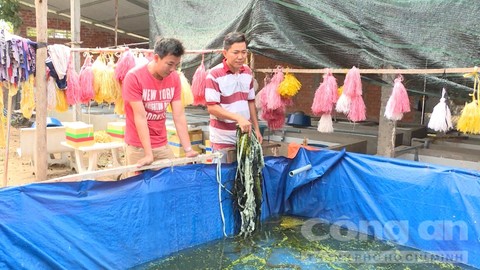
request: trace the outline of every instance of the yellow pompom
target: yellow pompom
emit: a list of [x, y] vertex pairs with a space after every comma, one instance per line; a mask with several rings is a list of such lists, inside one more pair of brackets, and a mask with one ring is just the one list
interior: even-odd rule
[[340, 97], [343, 92], [343, 86], [342, 86], [337, 89], [338, 97]]
[[25, 118], [30, 119], [32, 115], [33, 111], [35, 107], [34, 86], [34, 76], [32, 73], [24, 83], [23, 82], [22, 89], [22, 94], [20, 104], [20, 109], [22, 113]]
[[55, 110], [58, 112], [64, 112], [68, 111], [69, 106], [66, 100], [65, 91], [57, 89], [56, 90], [56, 96], [57, 100]]
[[301, 84], [293, 74], [288, 73], [288, 70], [285, 76], [284, 75], [284, 79], [279, 85], [277, 90], [280, 95], [284, 98], [290, 98], [296, 95], [300, 89], [302, 85]]
[[94, 134], [94, 141], [97, 143], [107, 143], [112, 141], [112, 137], [104, 131], [103, 130], [101, 131], [95, 131]]
[[457, 124], [457, 129], [460, 131], [465, 133], [480, 134], [480, 109], [477, 104], [476, 100], [473, 101], [469, 103], [467, 103], [462, 111], [462, 112]]

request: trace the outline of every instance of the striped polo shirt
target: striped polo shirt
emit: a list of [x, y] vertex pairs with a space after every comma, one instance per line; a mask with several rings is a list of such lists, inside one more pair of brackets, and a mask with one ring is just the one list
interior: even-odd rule
[[[226, 110], [230, 112], [242, 115], [247, 119], [250, 119], [250, 114], [248, 101], [255, 100], [255, 93], [253, 85], [253, 77], [251, 69], [247, 65], [243, 65], [238, 74], [233, 73], [229, 68], [224, 58], [223, 62], [212, 68], [207, 75], [206, 81], [205, 98], [207, 105], [211, 105], [218, 104]], [[220, 119], [210, 114], [210, 141], [215, 144], [236, 145], [236, 122], [228, 119]]]

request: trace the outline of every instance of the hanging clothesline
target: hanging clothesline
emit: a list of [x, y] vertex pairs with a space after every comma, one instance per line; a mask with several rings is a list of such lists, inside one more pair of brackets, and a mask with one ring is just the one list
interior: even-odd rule
[[[101, 53], [110, 53], [123, 52], [127, 50], [129, 50], [133, 52], [148, 53], [153, 53], [153, 49], [149, 49], [131, 48], [126, 47], [124, 48], [119, 48], [115, 49], [109, 48], [71, 48], [70, 52], [80, 52]], [[187, 50], [186, 49], [185, 54], [198, 54], [215, 53], [219, 53], [223, 51], [222, 49], [207, 49], [205, 50]]]
[[[404, 74], [439, 74], [450, 73], [448, 74], [456, 73], [458, 74], [475, 72], [478, 67], [470, 67], [468, 68], [457, 68], [435, 69], [359, 69], [360, 74]], [[310, 74], [325, 73], [328, 68], [320, 69], [298, 69], [284, 68], [282, 69], [284, 72], [295, 73], [303, 73]], [[264, 69], [255, 69], [254, 72], [271, 73], [275, 72], [278, 69], [272, 68], [266, 68]], [[346, 74], [351, 69], [330, 69], [332, 73]]]

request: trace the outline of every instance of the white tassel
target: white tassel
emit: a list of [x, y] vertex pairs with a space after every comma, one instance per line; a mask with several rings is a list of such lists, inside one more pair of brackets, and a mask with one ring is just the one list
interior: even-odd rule
[[451, 117], [451, 112], [447, 104], [446, 103], [445, 95], [447, 90], [443, 89], [442, 92], [442, 97], [439, 102], [434, 108], [429, 121], [428, 126], [431, 129], [440, 132], [445, 132], [449, 130], [453, 127]]
[[318, 122], [318, 126], [317, 130], [322, 133], [331, 133], [334, 131], [333, 126], [332, 119], [330, 114], [323, 114]]
[[350, 110], [350, 102], [351, 102], [349, 97], [343, 93], [342, 93], [336, 104], [335, 110], [340, 113], [348, 114], [348, 113]]

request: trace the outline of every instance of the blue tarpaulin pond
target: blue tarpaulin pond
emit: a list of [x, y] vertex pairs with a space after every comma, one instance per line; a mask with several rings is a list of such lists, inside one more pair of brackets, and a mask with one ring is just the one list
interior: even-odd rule
[[[219, 195], [216, 166], [211, 164], [193, 164], [163, 169], [157, 172], [150, 171], [127, 180], [110, 182], [90, 181], [62, 183], [39, 183], [0, 189], [0, 269], [127, 269], [168, 255], [177, 251], [224, 237], [220, 206], [225, 216], [225, 231], [230, 236], [235, 234], [234, 217], [231, 195], [224, 191]], [[263, 219], [286, 214], [318, 219], [333, 224], [346, 224], [362, 233], [373, 235], [378, 239], [437, 254], [448, 251], [460, 254], [457, 260], [480, 269], [480, 183], [479, 172], [407, 161], [330, 150], [312, 151], [301, 149], [293, 160], [282, 157], [267, 157], [264, 177], [262, 215]], [[228, 164], [221, 167], [221, 179], [226, 187], [230, 187], [235, 176], [236, 164]], [[311, 169], [292, 176], [288, 172], [311, 164]], [[381, 226], [362, 226], [366, 223]]]

